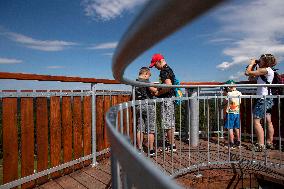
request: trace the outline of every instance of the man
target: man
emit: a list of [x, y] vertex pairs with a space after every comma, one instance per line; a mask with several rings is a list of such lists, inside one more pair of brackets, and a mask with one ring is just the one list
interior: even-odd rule
[[[166, 129], [168, 141], [166, 144], [166, 151], [170, 151], [172, 149], [174, 153], [176, 150], [176, 146], [174, 142], [175, 121], [175, 117], [174, 102], [171, 100], [165, 100], [163, 104], [161, 109], [162, 121], [162, 126], [165, 131]], [[153, 54], [151, 62], [149, 66], [150, 68], [154, 67], [159, 70], [160, 70], [160, 82], [163, 84], [169, 85], [173, 85], [175, 79], [175, 75], [173, 71], [167, 64], [162, 54]], [[170, 98], [175, 96], [175, 93], [174, 88], [160, 88], [156, 94], [159, 98]]]

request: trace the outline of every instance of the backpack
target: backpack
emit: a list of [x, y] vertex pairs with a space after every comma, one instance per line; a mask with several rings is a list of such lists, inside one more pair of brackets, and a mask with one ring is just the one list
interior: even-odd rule
[[[176, 97], [180, 98], [181, 97], [183, 96], [181, 88], [174, 88], [175, 96]], [[174, 83], [172, 84], [176, 85], [180, 85], [180, 81], [175, 77], [174, 78]], [[181, 104], [181, 100], [175, 100], [175, 104], [180, 105]]]
[[[276, 69], [273, 69], [274, 73], [274, 77], [272, 81], [272, 83], [269, 83], [266, 77], [263, 75], [260, 76], [263, 81], [267, 84], [284, 84], [284, 77], [282, 76], [278, 73], [277, 73]], [[269, 94], [271, 92], [272, 95], [283, 95], [284, 93], [284, 87], [268, 87]]]

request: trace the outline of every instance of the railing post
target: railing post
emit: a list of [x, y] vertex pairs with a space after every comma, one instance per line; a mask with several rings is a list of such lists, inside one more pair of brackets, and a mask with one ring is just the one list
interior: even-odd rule
[[191, 125], [190, 130], [190, 134], [189, 138], [191, 146], [194, 147], [198, 146], [199, 142], [199, 100], [197, 99], [198, 97], [198, 89], [193, 89], [189, 91], [191, 95], [191, 97], [197, 97], [195, 98], [190, 100], [190, 110], [191, 114], [190, 119]]
[[134, 138], [133, 136], [134, 144], [135, 149], [136, 147], [136, 141], [137, 143], [136, 138], [136, 106], [134, 105], [135, 103], [135, 97], [136, 99], [135, 94], [135, 86], [132, 86], [132, 100], [133, 106], [132, 104], [133, 112], [133, 132]]
[[92, 157], [93, 155], [92, 160], [92, 165], [93, 167], [97, 165], [98, 164], [96, 160], [96, 144], [97, 146], [96, 141], [96, 94], [95, 83], [93, 83], [91, 84], [92, 96]]

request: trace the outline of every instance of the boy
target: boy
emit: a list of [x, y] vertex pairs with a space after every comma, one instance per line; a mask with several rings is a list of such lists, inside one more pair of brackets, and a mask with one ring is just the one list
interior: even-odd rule
[[[149, 137], [149, 144], [148, 148], [150, 149], [150, 157], [152, 157], [155, 155], [155, 151], [153, 146], [154, 144], [154, 135], [155, 131], [156, 121], [155, 107], [153, 103], [149, 103], [147, 107], [147, 104], [138, 105], [136, 108], [137, 126], [137, 142], [139, 150], [140, 151], [142, 151], [142, 146], [144, 135], [144, 133], [148, 133]], [[135, 90], [135, 94], [136, 100], [141, 100], [152, 99], [155, 94], [156, 92], [157, 94], [157, 88], [153, 87], [136, 87]], [[139, 75], [137, 81], [149, 83], [149, 79], [151, 75], [150, 69], [146, 67], [142, 67], [139, 72]], [[149, 125], [149, 129], [148, 131], [148, 127]]]
[[[242, 95], [242, 93], [237, 90], [236, 87], [229, 87], [227, 88], [228, 92], [228, 94], [227, 92], [228, 97], [235, 97], [233, 98], [229, 98], [228, 100], [226, 111], [227, 115], [226, 116], [225, 128], [228, 129], [229, 135], [229, 140], [228, 147], [232, 149], [233, 149], [236, 147], [240, 147], [240, 130], [239, 132], [240, 124], [240, 107], [241, 99], [237, 97]], [[228, 84], [235, 84], [235, 81], [233, 80], [229, 80], [225, 83]], [[236, 138], [234, 141], [234, 130], [236, 134]]]

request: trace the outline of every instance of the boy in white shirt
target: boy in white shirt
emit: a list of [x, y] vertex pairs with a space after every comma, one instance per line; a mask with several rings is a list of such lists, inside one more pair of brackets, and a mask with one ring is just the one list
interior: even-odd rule
[[[226, 111], [227, 115], [226, 116], [225, 128], [228, 129], [229, 134], [229, 138], [228, 147], [232, 149], [233, 149], [236, 147], [240, 147], [240, 107], [241, 99], [238, 97], [242, 95], [242, 93], [235, 88], [237, 87], [228, 87], [228, 92], [227, 94], [229, 98], [228, 99]], [[235, 84], [235, 81], [233, 80], [229, 80], [225, 83], [228, 84]], [[236, 138], [234, 141], [235, 136], [234, 135], [234, 130], [236, 134]]]

